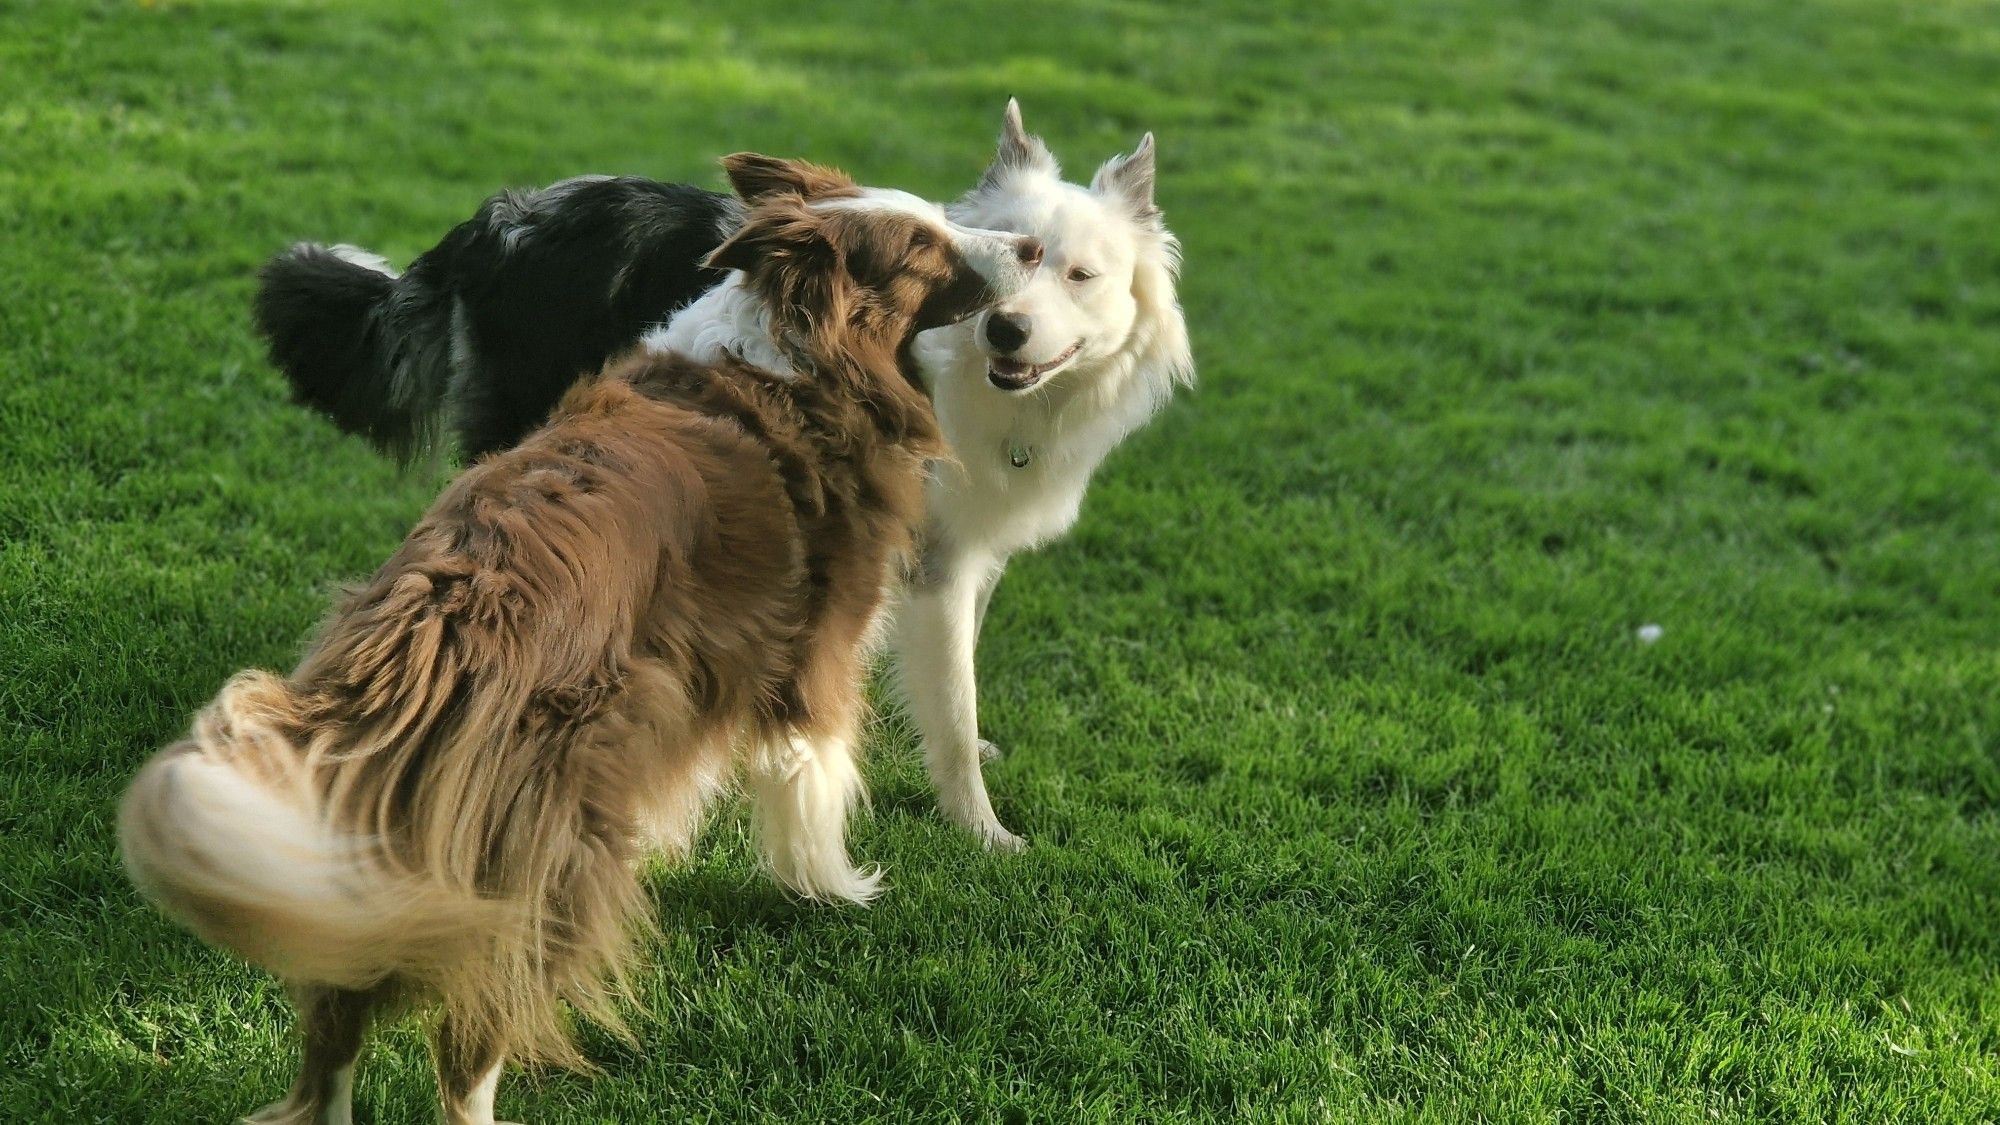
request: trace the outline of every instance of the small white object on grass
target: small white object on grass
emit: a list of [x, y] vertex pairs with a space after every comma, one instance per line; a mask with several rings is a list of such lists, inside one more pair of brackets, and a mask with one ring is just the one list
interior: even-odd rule
[[1651, 645], [1659, 641], [1662, 637], [1664, 632], [1663, 627], [1657, 624], [1648, 623], [1641, 626], [1636, 630], [1636, 637], [1641, 644]]

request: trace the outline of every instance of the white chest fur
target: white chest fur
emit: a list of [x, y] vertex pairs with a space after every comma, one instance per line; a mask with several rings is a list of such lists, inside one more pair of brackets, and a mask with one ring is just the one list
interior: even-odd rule
[[1050, 541], [1075, 524], [1090, 476], [1112, 448], [1153, 414], [1161, 396], [1120, 359], [1061, 372], [1050, 384], [1029, 393], [1009, 393], [993, 387], [985, 377], [985, 359], [970, 339], [970, 327], [960, 326], [928, 333], [919, 340], [919, 356], [931, 385], [940, 426], [955, 457], [934, 471], [929, 506], [931, 518], [946, 525], [956, 543], [998, 557]]

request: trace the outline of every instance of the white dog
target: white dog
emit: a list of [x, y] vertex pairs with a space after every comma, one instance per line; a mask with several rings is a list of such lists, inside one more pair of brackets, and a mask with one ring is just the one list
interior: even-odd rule
[[[1154, 202], [1154, 144], [1149, 133], [1132, 154], [1103, 164], [1088, 188], [1064, 182], [1047, 147], [1023, 128], [1018, 105], [1009, 101], [996, 157], [977, 187], [947, 210], [955, 223], [1040, 238], [1044, 253], [1029, 288], [974, 321], [924, 334], [903, 359], [932, 392], [939, 421], [956, 459], [937, 466], [930, 489], [923, 563], [907, 592], [894, 635], [904, 694], [922, 733], [928, 765], [946, 814], [996, 848], [1022, 845], [995, 817], [980, 770], [974, 652], [985, 605], [1010, 555], [1062, 535], [1074, 522], [1091, 474], [1112, 448], [1193, 378], [1193, 361], [1175, 290], [1180, 251]], [[632, 346], [724, 278], [701, 263], [744, 218], [738, 199], [703, 189], [627, 177], [578, 177], [538, 191], [497, 194], [400, 275], [365, 250], [299, 244], [267, 264], [257, 304], [258, 324], [299, 399], [388, 451], [407, 456], [429, 445], [447, 424], [467, 453], [478, 456], [509, 447], [542, 422], [570, 384]]]
[[1024, 842], [999, 823], [985, 788], [979, 760], [992, 749], [978, 738], [975, 648], [988, 601], [1011, 555], [1059, 537], [1075, 523], [1091, 474], [1117, 443], [1147, 421], [1194, 372], [1188, 336], [1176, 295], [1179, 248], [1154, 201], [1154, 139], [1149, 132], [1133, 154], [1104, 163], [1087, 188], [1064, 182], [1049, 148], [1023, 128], [1018, 103], [1010, 99], [996, 156], [977, 188], [947, 208], [955, 223], [1036, 236], [1046, 247], [1040, 267], [1025, 290], [967, 324], [928, 332], [917, 343], [942, 428], [957, 458], [934, 469], [922, 563], [898, 614], [895, 641], [904, 695], [923, 738], [927, 765], [944, 813], [995, 848], [1018, 849]]

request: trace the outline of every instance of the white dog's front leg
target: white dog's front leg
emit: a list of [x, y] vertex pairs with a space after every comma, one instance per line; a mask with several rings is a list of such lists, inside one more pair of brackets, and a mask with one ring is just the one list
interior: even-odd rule
[[992, 598], [1007, 565], [1004, 560], [985, 569], [981, 575], [973, 628], [973, 640], [976, 646], [977, 639], [983, 632], [983, 627]]
[[978, 617], [991, 568], [955, 560], [949, 565], [933, 566], [925, 581], [910, 589], [897, 621], [897, 656], [907, 702], [922, 738], [927, 766], [943, 812], [948, 818], [978, 835], [990, 848], [1013, 851], [1024, 847], [1026, 842], [1003, 827], [993, 811], [981, 770], [981, 744], [978, 735], [975, 653]]
[[[977, 641], [983, 634], [983, 627], [993, 594], [1006, 569], [1006, 562], [1002, 561], [992, 566], [984, 575], [979, 591], [973, 629], [973, 648], [976, 653]], [[1002, 755], [1001, 748], [991, 741], [980, 736], [977, 740], [980, 760], [984, 762], [997, 761]]]

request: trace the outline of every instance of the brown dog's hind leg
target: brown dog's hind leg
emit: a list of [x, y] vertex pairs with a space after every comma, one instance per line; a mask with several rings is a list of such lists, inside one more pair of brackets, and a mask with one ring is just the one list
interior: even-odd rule
[[376, 992], [347, 990], [323, 986], [297, 986], [292, 989], [292, 998], [299, 1011], [303, 1046], [302, 1068], [287, 1097], [244, 1118], [247, 1125], [350, 1125], [353, 1072], [372, 1011], [382, 998]]
[[471, 1031], [451, 1015], [446, 1013], [432, 1033], [432, 1049], [446, 1125], [498, 1125], [493, 1117], [496, 1089], [505, 1061], [505, 1046], [490, 1037]]

